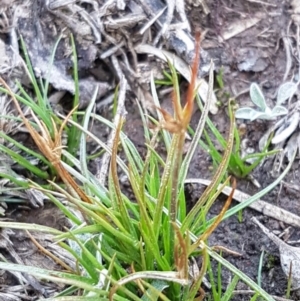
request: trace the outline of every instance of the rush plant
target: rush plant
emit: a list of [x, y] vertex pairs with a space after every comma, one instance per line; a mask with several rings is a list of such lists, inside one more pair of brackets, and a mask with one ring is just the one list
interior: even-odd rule
[[[73, 256], [76, 268], [69, 266], [66, 272], [50, 270], [0, 262], [0, 269], [28, 273], [39, 278], [64, 284], [68, 286], [49, 300], [85, 300], [89, 301], [112, 300], [122, 301], [161, 300], [184, 301], [203, 300], [205, 295], [202, 282], [209, 266], [209, 259], [212, 258], [236, 275], [230, 287], [232, 292], [238, 279], [243, 281], [265, 300], [274, 300], [252, 280], [228, 262], [207, 244], [207, 239], [222, 220], [235, 210], [227, 211], [230, 204], [235, 186], [235, 180], [228, 177], [223, 180], [227, 170], [233, 145], [235, 121], [232, 113], [230, 113], [230, 128], [223, 155], [212, 181], [191, 210], [187, 212], [187, 201], [184, 192], [184, 184], [193, 155], [200, 139], [206, 122], [213, 88], [213, 68], [211, 68], [209, 89], [205, 105], [188, 152], [183, 157], [184, 139], [191, 119], [197, 87], [197, 76], [200, 48], [200, 34], [196, 38], [195, 57], [191, 72], [192, 78], [187, 94], [185, 105], [181, 106], [178, 79], [173, 65], [169, 63], [174, 89], [173, 100], [174, 116], [160, 108], [153, 79], [151, 83], [153, 97], [157, 107], [158, 120], [154, 131], [150, 130], [149, 121], [139, 105], [143, 122], [147, 149], [146, 158], [142, 159], [135, 146], [122, 131], [122, 126], [125, 121], [124, 116], [117, 111], [119, 121], [116, 126], [99, 115], [91, 113], [96, 100], [97, 90], [86, 111], [76, 113], [84, 116], [82, 126], [72, 118], [73, 111], [61, 121], [58, 129], [56, 122], [51, 123], [52, 134], [46, 124], [32, 111], [35, 127], [25, 117], [14, 94], [2, 79], [1, 80], [16, 106], [24, 123], [43, 156], [52, 164], [64, 186], [60, 186], [57, 182], [51, 182], [53, 189], [49, 191], [36, 183], [30, 182], [30, 186], [43, 192], [57, 205], [71, 222], [73, 227], [64, 231], [43, 227], [37, 229], [31, 225], [6, 222], [0, 222], [2, 228], [14, 228], [41, 231], [55, 235], [53, 239]], [[111, 155], [111, 159], [107, 187], [102, 186], [96, 177], [87, 170], [86, 138], [87, 135]], [[62, 144], [61, 134], [68, 123], [81, 132], [79, 148], [80, 159], [75, 158]], [[87, 128], [91, 117], [112, 128], [116, 133], [111, 147], [93, 135]], [[228, 185], [231, 181], [232, 191], [219, 215], [210, 221], [205, 217], [211, 206], [221, 192], [224, 185]], [[133, 199], [128, 198], [122, 189], [119, 178], [119, 169], [126, 175], [134, 195]], [[159, 133], [163, 138], [168, 153], [165, 162], [155, 148]], [[120, 143], [125, 155], [127, 164], [119, 156]], [[222, 300], [229, 300], [232, 293], [228, 292]], [[201, 265], [197, 264], [197, 257], [202, 257]]]

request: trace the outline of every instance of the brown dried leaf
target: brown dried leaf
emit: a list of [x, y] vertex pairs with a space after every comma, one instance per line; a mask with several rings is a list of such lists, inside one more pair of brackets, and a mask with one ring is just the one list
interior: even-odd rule
[[300, 247], [294, 247], [290, 246], [283, 241], [271, 232], [264, 226], [253, 216], [252, 221], [258, 225], [261, 229], [279, 248], [281, 265], [283, 271], [287, 277], [291, 277], [291, 281], [292, 285], [295, 290], [300, 288]]

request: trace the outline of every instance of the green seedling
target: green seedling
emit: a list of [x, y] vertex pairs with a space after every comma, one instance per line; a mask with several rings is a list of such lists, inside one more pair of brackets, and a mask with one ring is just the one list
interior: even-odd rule
[[266, 103], [265, 98], [260, 88], [256, 83], [252, 83], [250, 87], [250, 97], [252, 102], [257, 106], [258, 110], [248, 107], [238, 109], [235, 114], [236, 118], [245, 119], [249, 119], [251, 122], [257, 119], [272, 120], [279, 116], [286, 115], [289, 111], [281, 105], [288, 99], [296, 92], [297, 88], [297, 84], [290, 82], [288, 82], [281, 85], [278, 91], [276, 103], [275, 107], [272, 109], [268, 107]]
[[[242, 158], [241, 155], [241, 142], [239, 132], [237, 128], [235, 128], [234, 131], [235, 143], [232, 154], [231, 155], [229, 165], [229, 171], [236, 176], [240, 178], [244, 178], [248, 176], [263, 160], [265, 158], [278, 152], [278, 150], [268, 151], [268, 148], [270, 144], [271, 140], [272, 139], [269, 139], [266, 145], [262, 151], [263, 152], [248, 155]], [[251, 159], [252, 163], [249, 164], [247, 160]]]
[[[164, 70], [163, 69], [163, 74], [164, 78], [162, 79], [157, 79], [155, 80], [155, 84], [156, 86], [160, 85], [165, 86], [173, 86], [173, 81], [172, 74], [169, 73], [171, 72], [168, 72]], [[180, 80], [177, 73], [176, 77], [177, 75], [179, 82]]]
[[[234, 146], [231, 153], [228, 168], [228, 172], [238, 178], [245, 178], [263, 161], [266, 156], [272, 155], [278, 152], [278, 150], [268, 151], [271, 140], [270, 138], [261, 152], [252, 154], [242, 157], [241, 142], [239, 131], [235, 125], [234, 132]], [[212, 140], [211, 135], [216, 139], [220, 146], [224, 149], [226, 146], [226, 140], [218, 130], [211, 120], [207, 117], [207, 122], [208, 130], [204, 131], [205, 142], [203, 141], [199, 141], [201, 147], [209, 153], [213, 161], [215, 167], [221, 163], [222, 154], [216, 147]], [[287, 99], [287, 95], [294, 93], [295, 84], [286, 83], [278, 92], [278, 100], [282, 103]], [[257, 102], [265, 103], [263, 96], [256, 84], [251, 85], [251, 94], [253, 99]], [[224, 85], [223, 80], [223, 71], [222, 68], [217, 76], [218, 85], [221, 87]], [[201, 110], [202, 105], [198, 98], [198, 104]], [[231, 99], [229, 99], [229, 110], [231, 110]]]
[[222, 278], [222, 266], [219, 262], [217, 268], [217, 276], [215, 280], [215, 277], [214, 272], [211, 263], [210, 259], [208, 265], [208, 273], [209, 281], [211, 285], [211, 290], [212, 298], [208, 300], [219, 301], [228, 301], [232, 299], [234, 295], [234, 291], [240, 279], [237, 275], [234, 276], [232, 280], [228, 285], [225, 291], [223, 293]]
[[218, 100], [217, 99], [216, 105], [220, 107], [224, 104], [224, 100], [228, 100], [230, 98], [230, 94], [226, 88], [225, 87], [223, 79], [224, 75], [224, 69], [222, 66], [216, 76], [216, 84], [217, 82], [216, 92]]
[[252, 301], [260, 301], [261, 299], [259, 293], [257, 293], [249, 300]]
[[221, 67], [217, 75], [216, 76], [216, 80], [218, 85], [220, 89], [224, 89], [224, 80], [223, 82], [224, 69], [225, 68]]
[[259, 262], [258, 271], [257, 282], [260, 287], [261, 287], [262, 283], [262, 269], [263, 265], [264, 253], [264, 249], [261, 254]]
[[238, 222], [241, 223], [243, 222], [243, 210], [240, 210], [240, 212], [239, 210], [237, 214]]
[[293, 266], [292, 263], [293, 263], [291, 260], [290, 265], [290, 269], [288, 279], [286, 294], [286, 298], [289, 299], [290, 299], [291, 288], [292, 284], [292, 270]]
[[274, 267], [276, 263], [277, 259], [274, 255], [270, 254], [268, 254], [267, 259], [267, 268], [270, 269], [274, 268]]

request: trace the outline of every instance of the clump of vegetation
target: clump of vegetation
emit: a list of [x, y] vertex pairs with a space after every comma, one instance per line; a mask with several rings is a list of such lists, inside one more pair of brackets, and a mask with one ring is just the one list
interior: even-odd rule
[[[250, 96], [252, 101], [258, 108], [258, 110], [250, 108], [241, 108], [236, 110], [234, 114], [236, 118], [247, 119], [253, 121], [256, 119], [262, 119], [271, 120], [278, 116], [285, 115], [289, 112], [281, 105], [294, 94], [297, 88], [296, 83], [288, 82], [282, 85], [281, 85], [278, 91], [276, 106], [271, 110], [266, 104], [265, 98], [259, 86], [255, 83], [251, 84], [250, 89]], [[248, 177], [255, 168], [268, 156], [278, 153], [280, 150], [276, 150], [268, 151], [272, 138], [272, 137], [269, 138], [261, 152], [242, 156], [241, 140], [238, 128], [235, 125], [234, 130], [234, 143], [228, 166], [228, 172], [236, 177], [241, 178]], [[211, 134], [223, 149], [225, 148], [227, 143], [226, 140], [218, 130], [211, 120], [207, 118], [208, 131], [204, 131], [205, 141], [200, 141], [200, 145], [209, 153], [215, 166], [219, 165], [222, 158], [222, 154], [215, 146], [211, 137]], [[221, 89], [224, 87], [222, 70], [217, 76], [217, 80], [218, 84]], [[229, 111], [231, 107], [230, 104], [233, 100], [226, 96], [229, 99]], [[201, 103], [198, 102], [200, 106], [201, 109]]]
[[[267, 142], [264, 148], [261, 152], [251, 154], [244, 156], [242, 150], [240, 134], [236, 124], [234, 124], [233, 133], [234, 138], [234, 142], [229, 161], [227, 169], [228, 173], [238, 178], [244, 178], [248, 177], [255, 168], [261, 163], [263, 159], [270, 155], [280, 152], [277, 150], [268, 151], [271, 139], [271, 137]], [[215, 139], [219, 145], [224, 150], [227, 145], [227, 141], [212, 122], [208, 116], [207, 118], [207, 125], [208, 129], [204, 131], [204, 138], [199, 141], [200, 146], [211, 156], [214, 166], [219, 166], [221, 163], [223, 155], [223, 152], [218, 149], [213, 141]], [[230, 99], [228, 107], [230, 114], [234, 114], [231, 103], [234, 100]], [[198, 103], [201, 109], [202, 105], [198, 99]], [[194, 134], [192, 129], [190, 129], [190, 133]]]
[[[238, 178], [246, 178], [261, 162], [266, 156], [272, 155], [279, 152], [279, 150], [268, 151], [271, 139], [267, 143], [262, 151], [258, 153], [255, 153], [244, 156], [242, 156], [241, 138], [236, 124], [233, 130], [234, 139], [234, 143], [230, 157], [228, 168], [228, 173], [233, 175]], [[202, 147], [207, 150], [211, 157], [215, 166], [217, 166], [221, 163], [222, 154], [213, 143], [209, 133], [212, 133], [213, 136], [217, 141], [222, 148], [226, 147], [227, 143], [226, 139], [222, 135], [208, 117], [207, 122], [210, 131], [205, 131], [204, 133], [206, 142], [201, 142]], [[229, 104], [229, 110], [231, 107]]]
[[[184, 183], [190, 163], [205, 126], [213, 87], [213, 68], [211, 68], [209, 90], [201, 118], [196, 129], [188, 152], [183, 156], [184, 139], [192, 115], [196, 90], [196, 81], [199, 59], [200, 37], [196, 37], [196, 55], [192, 69], [192, 79], [188, 90], [185, 106], [181, 106], [178, 81], [174, 67], [169, 63], [174, 90], [173, 99], [174, 116], [160, 108], [156, 94], [154, 80], [151, 84], [153, 96], [156, 103], [159, 118], [155, 131], [150, 131], [149, 122], [141, 110], [147, 149], [147, 154], [144, 161], [134, 145], [122, 131], [124, 116], [117, 110], [119, 121], [116, 126], [99, 115], [91, 113], [96, 99], [97, 90], [86, 111], [76, 113], [76, 107], [62, 120], [58, 119], [47, 105], [47, 89], [44, 85], [44, 96], [39, 100], [50, 112], [48, 120], [36, 106], [34, 100], [27, 97], [26, 103], [33, 108], [31, 122], [24, 116], [18, 101], [24, 101], [23, 97], [14, 94], [2, 79], [3, 90], [10, 95], [25, 125], [46, 161], [64, 185], [57, 182], [51, 182], [51, 190], [33, 182], [26, 182], [28, 187], [39, 190], [49, 197], [52, 202], [58, 206], [74, 226], [65, 232], [45, 227], [41, 227], [34, 230], [54, 234], [53, 239], [73, 256], [77, 268], [67, 267], [68, 272], [54, 271], [1, 262], [0, 269], [24, 272], [46, 280], [66, 284], [67, 288], [48, 300], [137, 300], [165, 300], [180, 301], [203, 300], [206, 293], [201, 285], [207, 270], [213, 280], [213, 272], [210, 267], [210, 258], [216, 260], [220, 267], [227, 268], [235, 275], [226, 292], [222, 293], [221, 282], [212, 283], [214, 300], [229, 300], [238, 281], [242, 280], [253, 289], [255, 296], [260, 296], [269, 301], [274, 300], [252, 280], [224, 259], [211, 247], [207, 244], [207, 239], [222, 220], [232, 215], [260, 197], [278, 184], [288, 169], [271, 185], [242, 204], [227, 211], [236, 183], [232, 178], [232, 191], [219, 215], [207, 221], [207, 213], [225, 185], [230, 183], [230, 176], [224, 179], [229, 167], [234, 143], [235, 131], [235, 121], [232, 112], [229, 108], [230, 126], [228, 138], [224, 143], [224, 152], [211, 183], [190, 211], [186, 211], [187, 201], [184, 194]], [[111, 157], [107, 188], [101, 185], [96, 177], [87, 170], [86, 140], [87, 136], [97, 142]], [[111, 147], [93, 135], [87, 128], [91, 117], [112, 128], [116, 132]], [[76, 130], [80, 138], [78, 144], [80, 158], [75, 157], [74, 147], [66, 148], [62, 143], [62, 132], [68, 129], [67, 125]], [[118, 167], [128, 177], [135, 199], [128, 199], [121, 187], [118, 175]], [[158, 134], [162, 134], [168, 152], [166, 161], [156, 152], [155, 147]], [[31, 224], [22, 224], [1, 222], [2, 228], [32, 229]], [[126, 157], [127, 165], [118, 155], [120, 143]], [[84, 115], [81, 126], [77, 120], [79, 114]], [[194, 258], [202, 257], [201, 267]], [[34, 86], [38, 85], [31, 73]]]

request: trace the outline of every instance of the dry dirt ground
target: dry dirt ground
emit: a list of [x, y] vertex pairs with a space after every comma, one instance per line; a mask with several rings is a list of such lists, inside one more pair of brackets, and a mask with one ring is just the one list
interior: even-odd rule
[[[191, 27], [192, 36], [196, 28], [200, 28], [202, 32], [202, 44], [203, 52], [201, 74], [207, 77], [207, 65], [210, 59], [215, 61], [216, 75], [222, 66], [224, 71], [223, 78], [225, 84], [223, 90], [216, 93], [220, 102], [218, 113], [209, 115], [222, 134], [227, 135], [229, 122], [226, 112], [228, 98], [226, 94], [234, 98], [240, 107], [252, 105], [248, 93], [251, 82], [256, 82], [261, 86], [267, 98], [267, 103], [273, 107], [275, 94], [280, 84], [288, 80], [299, 81], [299, 26], [300, 10], [294, 2], [278, 0], [205, 0], [205, 6], [201, 5], [201, 1], [186, 0], [185, 8]], [[1, 43], [4, 43], [7, 57], [13, 54], [10, 47], [19, 33], [22, 34], [35, 67], [36, 73], [45, 74], [45, 62], [49, 55], [49, 46], [59, 34], [56, 30], [66, 27], [69, 32], [74, 31], [78, 49], [82, 99], [81, 108], [85, 107], [95, 84], [99, 87], [97, 110], [104, 116], [109, 116], [111, 99], [119, 73], [123, 72], [131, 87], [127, 94], [126, 107], [128, 113], [125, 128], [126, 133], [143, 153], [143, 133], [139, 113], [134, 101], [138, 98], [146, 103], [149, 98], [149, 77], [146, 81], [134, 78], [134, 73], [127, 65], [138, 67], [140, 77], [148, 75], [151, 68], [159, 75], [162, 65], [152, 55], [136, 54], [134, 47], [141, 39], [134, 36], [140, 29], [143, 18], [121, 30], [121, 25], [113, 23], [110, 18], [120, 17], [115, 11], [122, 8], [108, 7], [113, 12], [107, 17], [104, 13], [105, 27], [99, 36], [82, 25], [81, 30], [85, 32], [79, 34], [75, 24], [63, 16], [64, 11], [55, 7], [55, 1], [51, 1], [53, 10], [49, 13], [39, 1], [28, 1], [28, 7], [22, 6], [24, 15], [18, 15], [16, 37], [6, 26], [14, 26], [14, 22], [7, 25], [2, 13], [2, 23]], [[281, 268], [278, 248], [251, 220], [251, 216], [259, 216], [266, 227], [278, 233], [284, 232], [283, 240], [296, 242], [300, 237], [300, 229], [267, 217], [251, 209], [247, 209], [242, 212], [242, 221], [236, 215], [221, 223], [209, 240], [210, 245], [220, 245], [240, 253], [241, 257], [224, 253], [224, 257], [253, 279], [257, 280], [259, 260], [263, 249], [264, 253], [262, 268], [262, 287], [273, 296], [284, 297], [288, 281]], [[299, 157], [297, 156], [290, 171], [282, 184], [265, 196], [264, 200], [300, 216], [299, 195]], [[70, 78], [70, 50], [66, 45], [66, 34], [55, 58], [57, 71], [61, 81], [51, 81], [53, 92], [61, 90], [66, 92], [59, 102], [67, 110], [73, 87]], [[238, 179], [238, 189], [252, 195], [274, 181], [273, 160], [269, 160], [254, 170], [253, 176], [260, 184], [262, 188], [257, 188], [250, 180]], [[212, 175], [212, 161], [207, 153], [199, 148], [191, 166], [189, 177], [210, 179]], [[240, 120], [237, 124], [246, 123], [246, 131], [243, 137], [249, 140], [249, 145], [257, 151], [259, 140], [273, 121], [257, 121], [251, 122]], [[24, 211], [15, 205], [8, 208], [7, 215], [21, 221], [30, 220], [38, 214], [35, 209]], [[161, 47], [180, 54], [180, 43], [171, 35], [170, 39], [161, 38]], [[120, 51], [115, 53], [113, 59], [110, 54], [102, 55], [112, 43], [111, 38], [116, 44], [123, 43], [118, 34], [125, 38], [126, 43], [120, 46]], [[189, 189], [191, 205], [203, 190], [203, 186], [192, 185]], [[234, 300], [250, 300], [246, 286], [241, 283], [237, 289], [241, 292], [235, 296]], [[0, 286], [0, 290], [4, 291], [15, 282], [6, 272]], [[221, 197], [212, 208], [209, 216], [214, 216], [220, 212], [224, 201]], [[2, 75], [8, 80], [21, 77], [13, 67], [9, 72], [2, 71]], [[10, 19], [13, 12], [6, 0], [1, 11]], [[108, 130], [95, 126], [95, 133], [105, 139], [108, 135]], [[224, 268], [223, 273], [224, 290], [232, 277]], [[82, 8], [93, 11], [93, 2], [84, 1]], [[36, 300], [38, 296], [33, 293], [19, 300]], [[186, 62], [190, 60], [188, 52], [182, 51], [181, 56]], [[192, 125], [196, 124], [201, 112], [195, 112]], [[133, 3], [140, 5], [141, 1], [126, 1], [126, 6], [130, 2], [132, 11]], [[79, 14], [78, 7], [73, 7], [71, 11], [74, 15]], [[294, 300], [300, 300], [294, 291], [290, 298]], [[288, 163], [285, 157], [280, 172]], [[3, 59], [1, 64], [9, 67], [9, 63]], [[150, 1], [144, 1], [145, 11]], [[134, 38], [130, 39], [127, 33], [133, 33]], [[87, 20], [82, 13], [79, 20]], [[20, 240], [15, 239], [16, 249]], [[297, 94], [291, 102], [297, 102]], [[158, 8], [166, 4], [159, 2]], [[86, 34], [94, 38], [85, 39]], [[56, 217], [52, 224], [58, 224]], [[118, 62], [117, 57], [122, 57], [122, 61]], [[167, 101], [161, 105], [168, 107]], [[136, 94], [132, 87], [138, 88]], [[135, 80], [140, 83], [134, 86]]]

